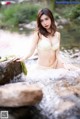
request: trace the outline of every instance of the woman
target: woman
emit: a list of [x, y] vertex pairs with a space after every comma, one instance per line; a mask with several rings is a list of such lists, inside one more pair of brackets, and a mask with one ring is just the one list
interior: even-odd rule
[[64, 64], [60, 59], [59, 53], [60, 43], [60, 34], [57, 30], [54, 19], [52, 12], [47, 8], [43, 8], [45, 9], [41, 9], [38, 13], [37, 20], [37, 28], [36, 32], [35, 32], [33, 37], [33, 41], [30, 51], [26, 56], [26, 57], [21, 58], [19, 59], [20, 61], [23, 60], [28, 59], [33, 54], [35, 49], [37, 48], [38, 54], [37, 68], [47, 69], [48, 68], [66, 68]]

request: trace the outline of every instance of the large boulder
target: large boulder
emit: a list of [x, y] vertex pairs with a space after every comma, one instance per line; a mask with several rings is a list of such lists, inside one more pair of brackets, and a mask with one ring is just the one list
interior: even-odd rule
[[25, 82], [21, 82], [17, 83], [7, 84], [3, 86], [0, 86], [0, 107], [15, 107], [26, 106], [35, 105], [35, 104], [40, 102], [42, 98], [43, 94], [41, 88], [37, 87], [38, 86], [30, 85], [31, 86], [27, 85], [27, 83]]
[[2, 85], [10, 82], [14, 77], [18, 75], [22, 72], [21, 64], [22, 63], [11, 60], [5, 60], [7, 61], [0, 62], [0, 85]]

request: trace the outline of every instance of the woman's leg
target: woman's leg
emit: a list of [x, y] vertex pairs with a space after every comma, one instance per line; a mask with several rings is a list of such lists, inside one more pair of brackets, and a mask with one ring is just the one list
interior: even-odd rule
[[57, 64], [57, 68], [63, 68], [69, 70], [80, 70], [80, 68], [72, 64], [69, 64], [64, 62], [60, 60], [58, 60]]

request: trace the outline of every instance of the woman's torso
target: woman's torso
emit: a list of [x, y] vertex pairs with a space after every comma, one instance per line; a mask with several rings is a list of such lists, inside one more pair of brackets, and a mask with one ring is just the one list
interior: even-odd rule
[[37, 49], [38, 51], [38, 63], [40, 66], [49, 67], [56, 67], [54, 66], [56, 59], [56, 51], [59, 47], [59, 41], [58, 36], [58, 32], [56, 32], [55, 35], [49, 38], [48, 36], [48, 38], [42, 35], [41, 34], [41, 38], [39, 40]]

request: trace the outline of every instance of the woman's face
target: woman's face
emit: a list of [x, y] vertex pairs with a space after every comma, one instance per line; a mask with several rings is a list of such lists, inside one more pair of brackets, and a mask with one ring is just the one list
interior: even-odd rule
[[47, 15], [43, 14], [40, 19], [41, 23], [42, 26], [47, 30], [49, 30], [51, 25], [51, 20]]

